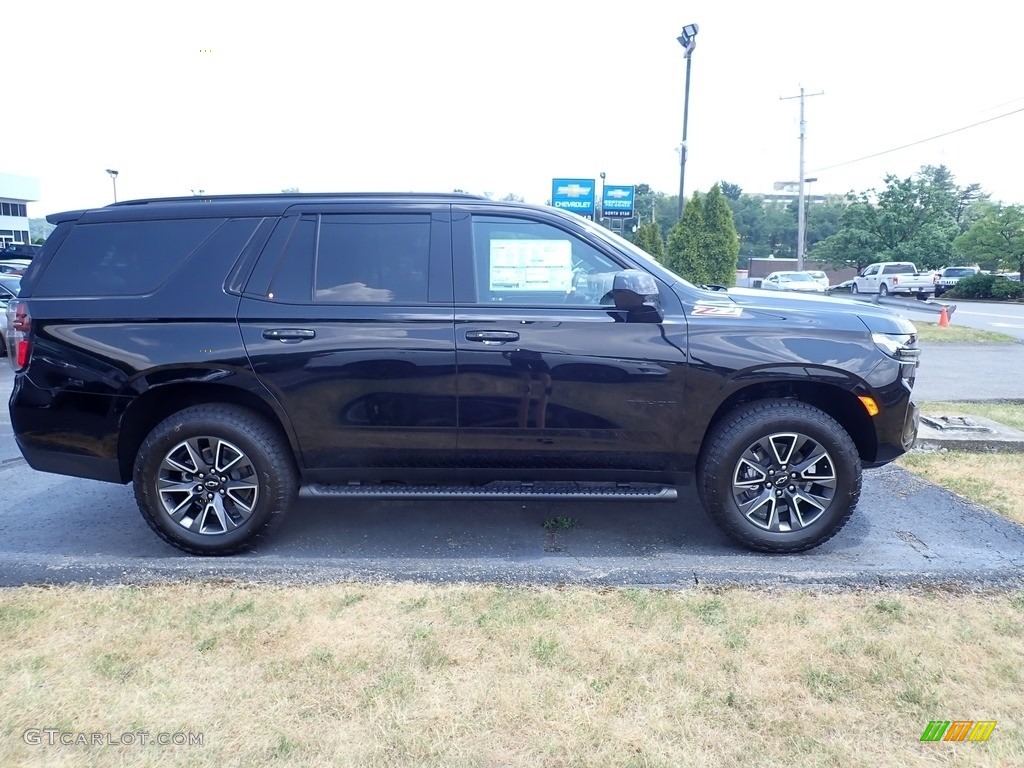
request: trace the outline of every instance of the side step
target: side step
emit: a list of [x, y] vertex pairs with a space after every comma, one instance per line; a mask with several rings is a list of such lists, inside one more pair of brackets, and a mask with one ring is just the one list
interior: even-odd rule
[[332, 485], [312, 484], [303, 486], [298, 494], [304, 498], [362, 498], [415, 500], [460, 498], [475, 499], [505, 499], [602, 500], [675, 501], [678, 496], [676, 488], [662, 485], [571, 482], [495, 482], [485, 485], [431, 485], [363, 484]]

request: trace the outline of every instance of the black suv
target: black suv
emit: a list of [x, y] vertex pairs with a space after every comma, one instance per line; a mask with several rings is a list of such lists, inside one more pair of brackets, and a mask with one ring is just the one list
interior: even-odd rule
[[855, 510], [863, 466], [885, 465], [915, 441], [918, 413], [910, 398], [919, 356], [914, 325], [887, 310], [850, 301], [743, 290], [711, 290], [690, 284], [606, 229], [565, 211], [461, 195], [298, 194], [143, 200], [48, 216], [56, 228], [23, 279], [20, 298], [10, 302], [8, 344], [16, 374], [10, 409], [18, 445], [30, 465], [39, 470], [134, 485], [138, 505], [152, 529], [172, 545], [196, 554], [227, 554], [248, 547], [282, 518], [297, 494], [325, 498], [484, 498], [675, 499], [675, 486], [693, 478], [706, 509], [728, 534], [749, 548], [790, 553], [815, 546], [835, 535]]

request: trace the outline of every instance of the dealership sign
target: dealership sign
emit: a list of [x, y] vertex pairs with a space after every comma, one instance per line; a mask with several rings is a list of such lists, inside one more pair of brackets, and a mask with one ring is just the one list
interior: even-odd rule
[[552, 183], [552, 207], [567, 209], [580, 215], [593, 216], [595, 207], [595, 183], [593, 179], [555, 179]]
[[606, 217], [623, 217], [628, 218], [633, 216], [634, 210], [635, 186], [608, 185], [603, 188], [602, 215]]

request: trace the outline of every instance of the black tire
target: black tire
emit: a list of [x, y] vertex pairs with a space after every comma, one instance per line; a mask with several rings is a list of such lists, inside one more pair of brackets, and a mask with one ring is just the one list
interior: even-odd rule
[[879, 293], [880, 297], [884, 297], [888, 296], [889, 292], [886, 284], [882, 283], [879, 288]]
[[858, 286], [854, 282], [851, 287], [851, 293], [854, 294], [858, 294], [859, 292]]
[[[190, 407], [168, 417], [152, 430], [138, 450], [133, 476], [136, 499], [143, 518], [162, 539], [181, 550], [198, 555], [228, 555], [248, 549], [267, 536], [284, 517], [297, 493], [297, 476], [293, 455], [286, 440], [261, 417], [247, 409], [227, 404], [208, 404]], [[173, 512], [181, 516], [181, 523], [171, 517]], [[195, 483], [191, 490], [182, 487]]]
[[[701, 500], [710, 515], [728, 536], [751, 550], [774, 553], [794, 553], [816, 547], [835, 536], [851, 517], [860, 495], [862, 470], [859, 454], [850, 436], [833, 418], [815, 407], [794, 400], [762, 400], [739, 406], [716, 424], [706, 437], [698, 465], [697, 484]], [[784, 469], [771, 477], [747, 457], [756, 457], [755, 446], [774, 444], [785, 446], [793, 443], [787, 458], [799, 460], [793, 465], [780, 464]], [[808, 467], [794, 480], [789, 471], [819, 455], [812, 445], [824, 450], [824, 456]], [[750, 485], [757, 473], [764, 475], [763, 485]], [[769, 501], [771, 505], [765, 521], [759, 517]], [[824, 481], [830, 468], [832, 478]]]

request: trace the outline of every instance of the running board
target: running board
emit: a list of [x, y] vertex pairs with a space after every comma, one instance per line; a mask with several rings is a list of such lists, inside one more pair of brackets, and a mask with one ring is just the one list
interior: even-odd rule
[[461, 485], [435, 485], [361, 484], [334, 485], [312, 484], [303, 486], [298, 494], [304, 498], [363, 498], [416, 500], [461, 498], [472, 499], [496, 499], [604, 500], [676, 501], [678, 494], [675, 487], [647, 484], [637, 484], [526, 482], [497, 482], [481, 486]]

